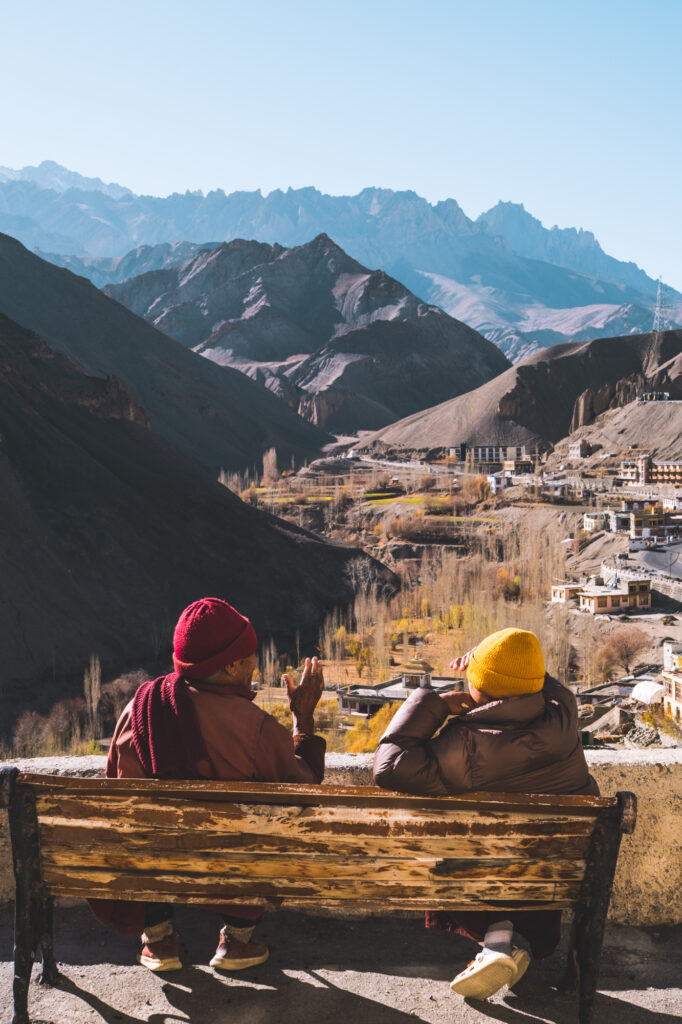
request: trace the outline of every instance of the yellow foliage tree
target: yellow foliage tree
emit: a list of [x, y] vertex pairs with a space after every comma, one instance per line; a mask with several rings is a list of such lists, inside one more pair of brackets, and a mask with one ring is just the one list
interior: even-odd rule
[[362, 720], [346, 733], [345, 740], [345, 750], [350, 753], [370, 753], [375, 751], [379, 741], [395, 714], [402, 705], [399, 701], [383, 706], [370, 720]]

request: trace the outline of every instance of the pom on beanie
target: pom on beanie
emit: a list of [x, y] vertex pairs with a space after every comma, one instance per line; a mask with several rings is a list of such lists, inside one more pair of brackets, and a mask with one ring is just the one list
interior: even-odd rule
[[499, 698], [538, 692], [543, 688], [545, 673], [543, 654], [537, 638], [533, 632], [512, 628], [506, 628], [488, 636], [475, 648], [467, 669], [467, 677], [472, 686], [490, 697]]
[[176, 671], [189, 679], [199, 679], [206, 678], [226, 666], [251, 655], [256, 651], [258, 643], [255, 631], [250, 621], [224, 600], [209, 597], [196, 601], [184, 610], [176, 625], [173, 638], [173, 658]]

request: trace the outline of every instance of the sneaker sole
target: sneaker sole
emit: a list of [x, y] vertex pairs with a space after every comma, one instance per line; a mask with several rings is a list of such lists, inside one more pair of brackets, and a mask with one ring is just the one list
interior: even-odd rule
[[515, 948], [511, 954], [516, 966], [516, 972], [513, 977], [508, 983], [508, 987], [511, 988], [519, 982], [526, 972], [531, 962], [531, 956], [525, 949]]
[[485, 999], [494, 994], [511, 981], [515, 976], [515, 970], [507, 963], [493, 962], [464, 978], [456, 978], [450, 983], [451, 990], [465, 997], [480, 999]]
[[210, 966], [219, 970], [232, 971], [238, 971], [262, 964], [268, 960], [269, 954], [267, 950], [266, 953], [258, 957], [246, 958], [224, 958], [214, 957], [210, 962]]
[[155, 973], [162, 973], [168, 971], [179, 970], [183, 966], [181, 962], [178, 958], [171, 958], [161, 961], [138, 954], [137, 958], [137, 962], [145, 967], [149, 970]]

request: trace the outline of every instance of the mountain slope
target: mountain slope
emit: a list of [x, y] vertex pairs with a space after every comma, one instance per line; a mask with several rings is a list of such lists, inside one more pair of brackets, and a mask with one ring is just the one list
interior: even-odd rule
[[[473, 222], [452, 198], [432, 205], [413, 192], [368, 187], [355, 196], [329, 196], [311, 188], [225, 194], [222, 190], [154, 197], [126, 193], [116, 198], [98, 189], [84, 190], [82, 178], [78, 188], [65, 191], [40, 188], [33, 180], [0, 181], [0, 230], [14, 231], [21, 240], [44, 251], [86, 257], [118, 257], [139, 246], [184, 240], [255, 238], [263, 242], [296, 246], [321, 233], [327, 233], [362, 265], [382, 268], [427, 302], [439, 304], [453, 316], [468, 323], [517, 359], [532, 348], [575, 338], [570, 317], [561, 325], [561, 311], [586, 310], [579, 319], [586, 324], [592, 310], [591, 336], [604, 336], [621, 320], [624, 333], [648, 328], [641, 315], [628, 316], [624, 307], [640, 308], [650, 315], [655, 301], [655, 282], [633, 264], [616, 260], [605, 254], [590, 232], [546, 228], [515, 204], [499, 204]], [[675, 323], [682, 321], [682, 295], [671, 292]], [[102, 270], [91, 263], [88, 273], [99, 274]], [[547, 334], [546, 320], [554, 320], [552, 332]]]
[[419, 449], [470, 444], [522, 444], [543, 448], [555, 443], [582, 424], [589, 423], [604, 410], [631, 402], [638, 392], [651, 387], [669, 390], [676, 397], [682, 397], [682, 331], [671, 331], [661, 335], [632, 335], [557, 346], [537, 352], [480, 388], [405, 419], [371, 435], [363, 442], [363, 447]]
[[477, 223], [485, 224], [492, 234], [504, 237], [508, 243], [519, 255], [532, 259], [544, 261], [617, 284], [627, 284], [639, 290], [645, 295], [655, 296], [656, 283], [634, 263], [617, 260], [605, 253], [592, 232], [573, 228], [561, 229], [555, 226], [547, 230], [539, 220], [526, 211], [523, 205], [510, 202], [500, 202], [477, 218]]
[[425, 304], [384, 272], [367, 270], [324, 234], [306, 244], [292, 249], [239, 240], [200, 252], [185, 262], [150, 272], [106, 288], [105, 292], [170, 336], [222, 365], [233, 365], [262, 380], [312, 421], [338, 433], [377, 428], [442, 399], [474, 388], [506, 369], [509, 363], [495, 346], [439, 309]]
[[218, 367], [165, 336], [96, 289], [90, 282], [34, 256], [13, 239], [0, 235], [0, 312], [39, 334], [52, 347], [93, 375], [116, 376], [149, 417], [153, 430], [180, 450], [217, 472], [222, 467], [239, 467], [259, 463], [263, 451], [274, 445], [283, 459], [308, 457], [328, 441], [327, 435], [302, 420], [268, 390], [231, 369]]
[[[252, 617], [262, 637], [272, 633], [291, 639], [297, 630], [309, 638], [315, 634], [325, 611], [352, 597], [345, 573], [348, 562], [360, 553], [354, 548], [333, 545], [245, 505], [205, 471], [148, 431], [145, 415], [115, 379], [91, 378], [29, 331], [0, 315], [0, 593], [3, 669], [0, 691], [3, 709], [3, 730], [9, 726], [10, 706], [47, 705], [64, 694], [62, 685], [80, 688], [83, 669], [93, 651], [100, 655], [106, 671], [134, 667], [143, 662], [167, 662], [173, 622], [184, 605], [205, 593], [224, 595]], [[378, 575], [389, 583], [392, 575], [377, 565]]]

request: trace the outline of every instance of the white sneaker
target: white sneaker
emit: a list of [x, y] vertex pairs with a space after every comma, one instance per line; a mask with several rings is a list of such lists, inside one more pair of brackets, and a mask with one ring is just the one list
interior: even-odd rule
[[516, 966], [516, 973], [512, 979], [506, 984], [511, 988], [524, 976], [530, 964], [531, 960], [530, 954], [526, 949], [512, 945], [512, 959]]
[[453, 980], [450, 985], [452, 990], [463, 996], [478, 999], [485, 999], [497, 992], [501, 988], [518, 980], [528, 965], [518, 974], [517, 964], [513, 957], [500, 952], [483, 949]]

